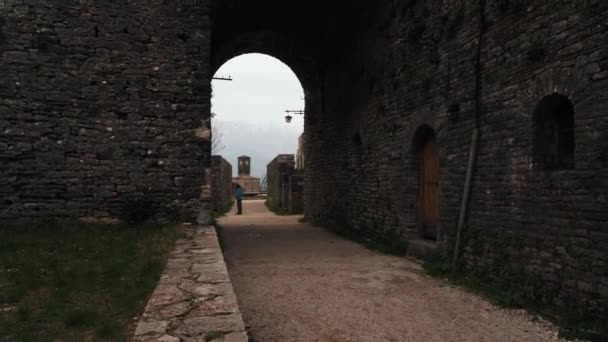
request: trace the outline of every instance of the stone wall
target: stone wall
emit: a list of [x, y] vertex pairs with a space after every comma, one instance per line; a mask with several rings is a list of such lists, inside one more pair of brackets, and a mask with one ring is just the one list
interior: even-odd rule
[[[478, 124], [480, 135], [469, 204], [465, 254], [466, 267], [482, 275], [525, 288], [535, 300], [561, 309], [606, 316], [608, 307], [608, 254], [603, 246], [608, 245], [608, 135], [608, 99], [605, 95], [608, 88], [608, 8], [602, 1], [469, 1], [388, 4], [377, 8], [374, 23], [340, 46], [345, 52], [338, 66], [326, 69], [323, 79], [324, 93], [324, 111], [307, 113], [306, 135], [310, 145], [307, 152], [306, 215], [315, 222], [348, 226], [355, 230], [370, 227], [401, 230], [409, 237], [418, 238], [416, 213], [418, 176], [415, 136], [420, 127], [427, 126], [436, 133], [440, 149], [440, 204], [439, 241], [451, 247], [463, 195], [473, 128]], [[575, 168], [563, 170], [547, 170], [535, 155], [535, 109], [541, 99], [554, 93], [563, 94], [573, 103], [575, 115]], [[483, 26], [480, 30], [480, 7], [483, 11]]]
[[289, 211], [291, 207], [290, 201], [291, 189], [291, 177], [295, 175], [295, 162], [294, 155], [288, 154], [282, 154], [273, 159], [267, 166], [267, 177], [268, 191], [267, 203], [270, 208], [273, 209]]
[[[313, 222], [344, 225], [355, 230], [369, 227], [404, 231], [408, 238], [419, 238], [417, 228], [418, 164], [416, 134], [422, 126], [435, 132], [439, 146], [439, 241], [449, 247], [458, 221], [474, 127], [480, 134], [468, 209], [464, 259], [469, 269], [530, 288], [542, 303], [566, 309], [576, 303], [577, 310], [606, 315], [608, 304], [608, 134], [608, 96], [608, 7], [602, 0], [466, 0], [378, 2], [346, 1], [239, 2], [202, 0], [174, 1], [0, 1], [0, 212], [2, 220], [66, 217], [95, 219], [119, 216], [125, 199], [143, 197], [154, 201], [159, 215], [176, 212], [192, 221], [200, 210], [208, 213], [212, 208], [207, 199], [201, 200], [201, 185], [210, 166], [210, 75], [229, 59], [245, 52], [269, 53], [291, 66], [305, 88], [305, 213]], [[575, 148], [573, 168], [548, 169], [539, 155], [537, 104], [555, 92], [573, 103]], [[281, 178], [268, 172], [268, 185], [276, 187]]]
[[233, 201], [232, 165], [221, 156], [212, 156], [211, 180], [213, 207], [216, 212], [222, 212], [227, 209], [232, 205]]
[[302, 214], [304, 211], [304, 203], [303, 199], [304, 189], [304, 177], [303, 173], [296, 171], [296, 174], [291, 175], [289, 178], [289, 184], [286, 188], [289, 190], [288, 205], [288, 209], [289, 213], [294, 214]]
[[119, 216], [125, 199], [143, 197], [154, 202], [158, 213], [178, 214], [188, 220], [194, 220], [201, 207], [200, 192], [206, 170], [210, 165], [209, 131], [210, 61], [209, 9], [206, 1], [181, 1], [155, 2], [147, 0], [120, 2], [106, 0], [92, 1], [2, 1], [0, 8], [0, 212], [10, 205], [10, 209], [1, 219], [32, 219], [50, 217], [91, 218], [95, 219]]
[[304, 138], [305, 136], [303, 132], [299, 137], [298, 140], [298, 147], [296, 155], [296, 159], [295, 166], [296, 170], [304, 170], [305, 168], [305, 162], [304, 147], [305, 143]]

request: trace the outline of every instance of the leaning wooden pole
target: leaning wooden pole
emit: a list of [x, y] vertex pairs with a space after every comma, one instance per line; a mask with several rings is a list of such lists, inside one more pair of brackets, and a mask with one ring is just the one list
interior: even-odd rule
[[456, 271], [458, 264], [458, 258], [460, 253], [460, 249], [462, 233], [468, 209], [468, 203], [469, 203], [472, 185], [472, 181], [473, 171], [477, 153], [477, 149], [479, 138], [479, 131], [478, 127], [474, 127], [469, 154], [468, 164], [463, 196], [460, 210], [455, 243], [452, 264], [452, 271]]
[[476, 162], [480, 130], [480, 118], [482, 110], [481, 96], [482, 86], [482, 68], [481, 57], [483, 49], [483, 41], [485, 30], [485, 12], [486, 0], [479, 0], [479, 29], [477, 47], [475, 59], [475, 110], [474, 125], [469, 154], [465, 184], [463, 192], [463, 196], [460, 209], [452, 262], [452, 271], [457, 271], [458, 263], [462, 241], [463, 230], [466, 220], [472, 187], [472, 178]]

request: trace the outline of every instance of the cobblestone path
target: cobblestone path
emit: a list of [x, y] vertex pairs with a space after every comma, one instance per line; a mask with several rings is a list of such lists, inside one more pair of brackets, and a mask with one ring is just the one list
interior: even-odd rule
[[245, 201], [244, 217], [231, 215], [222, 219], [224, 253], [239, 305], [245, 322], [250, 328], [250, 335], [258, 342], [298, 342], [389, 341], [401, 342], [410, 341], [496, 341], [533, 342], [558, 340], [556, 327], [520, 310], [506, 310], [495, 307], [483, 298], [426, 275], [418, 264], [407, 259], [380, 254], [316, 228], [298, 222], [298, 217], [278, 217], [269, 212], [261, 201]]

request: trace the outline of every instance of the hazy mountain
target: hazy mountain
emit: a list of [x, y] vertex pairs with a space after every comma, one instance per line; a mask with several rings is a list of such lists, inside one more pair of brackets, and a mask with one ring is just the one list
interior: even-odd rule
[[252, 158], [252, 163], [251, 167], [252, 176], [262, 178], [266, 173], [266, 165], [279, 154], [295, 154], [298, 146], [297, 141], [298, 135], [292, 131], [285, 129], [285, 123], [268, 123], [258, 126], [246, 122], [234, 121], [219, 121], [224, 135], [222, 143], [226, 146], [220, 154], [233, 165], [233, 172], [236, 176], [237, 170], [237, 156], [246, 155]]

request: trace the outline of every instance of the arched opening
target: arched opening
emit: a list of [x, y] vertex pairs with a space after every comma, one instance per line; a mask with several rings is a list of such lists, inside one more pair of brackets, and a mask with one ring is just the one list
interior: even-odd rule
[[571, 101], [566, 96], [557, 93], [543, 97], [535, 109], [534, 116], [535, 133], [534, 140], [534, 155], [537, 163], [543, 168], [549, 170], [566, 170], [575, 168], [575, 122], [574, 107]]
[[[288, 198], [301, 198], [301, 196], [286, 196], [292, 193], [290, 182], [295, 173], [295, 157], [299, 147], [299, 138], [303, 133], [305, 115], [294, 114], [290, 124], [285, 121], [285, 110], [298, 111], [303, 114], [305, 109], [304, 90], [296, 74], [280, 60], [265, 54], [251, 53], [232, 58], [220, 66], [215, 73], [212, 85], [212, 120], [211, 124], [213, 136], [221, 136], [222, 141], [213, 145], [220, 145], [224, 149], [212, 151], [237, 167], [232, 168], [232, 184], [239, 184], [243, 190], [246, 198], [263, 195], [261, 180], [266, 180], [269, 201], [278, 201], [279, 207], [290, 207], [291, 203], [283, 203]], [[212, 184], [212, 189], [221, 185]], [[304, 205], [297, 203], [298, 209]]]
[[439, 180], [440, 174], [439, 149], [435, 132], [431, 127], [425, 125], [418, 128], [415, 134], [413, 143], [415, 156], [417, 162], [418, 178], [416, 213], [417, 221], [417, 228], [421, 237], [428, 239], [436, 240], [438, 236], [437, 227], [439, 220]]

